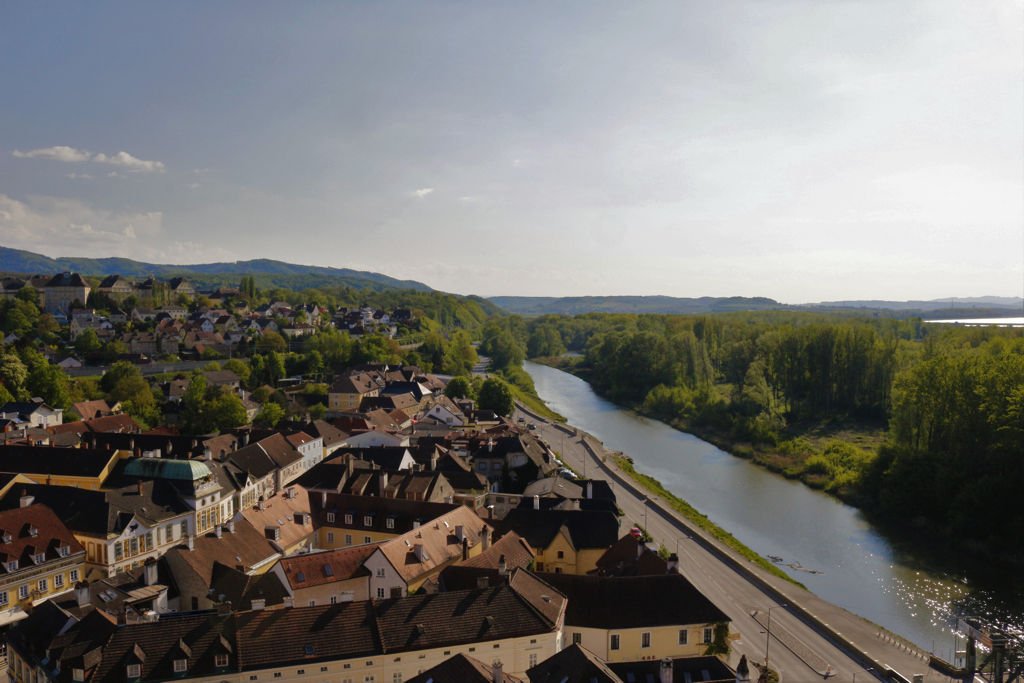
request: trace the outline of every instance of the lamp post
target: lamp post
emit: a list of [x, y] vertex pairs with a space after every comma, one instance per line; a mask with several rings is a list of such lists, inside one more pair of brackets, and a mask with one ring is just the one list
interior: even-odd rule
[[647, 514], [648, 498], [645, 496], [643, 500], [643, 512], [644, 522], [643, 529], [645, 534], [649, 533], [648, 532], [647, 525]]
[[784, 607], [787, 605], [783, 604], [784, 605], [773, 605], [768, 608], [768, 615], [766, 627], [766, 635], [765, 658], [765, 668], [768, 669], [769, 656], [768, 658], [770, 639], [771, 611], [774, 607]]

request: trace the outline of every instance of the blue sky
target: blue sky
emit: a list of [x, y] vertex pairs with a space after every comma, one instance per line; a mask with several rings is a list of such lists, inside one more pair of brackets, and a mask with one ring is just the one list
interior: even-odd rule
[[178, 263], [269, 257], [295, 262], [375, 270], [459, 293], [553, 295], [607, 294], [760, 295], [795, 302], [851, 298], [923, 298], [1021, 293], [1024, 270], [1024, 3], [1020, 0], [888, 2], [345, 3], [339, 2], [5, 3], [0, 10], [0, 244], [55, 255], [119, 256]]

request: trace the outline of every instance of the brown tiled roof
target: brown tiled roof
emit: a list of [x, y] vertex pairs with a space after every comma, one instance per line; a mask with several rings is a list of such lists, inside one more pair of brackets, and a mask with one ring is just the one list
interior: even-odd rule
[[105, 400], [92, 400], [90, 401], [84, 401], [72, 404], [74, 409], [83, 419], [90, 419], [96, 417], [100, 417], [113, 414], [111, 408]]
[[498, 569], [500, 559], [504, 557], [506, 566], [510, 571], [515, 568], [523, 568], [528, 566], [534, 557], [535, 553], [527, 541], [514, 532], [509, 532], [496, 541], [485, 551], [479, 555], [459, 564], [465, 566], [484, 568]]
[[596, 561], [597, 573], [616, 576], [662, 574], [667, 573], [667, 562], [639, 539], [627, 533], [614, 544]]
[[[18, 560], [17, 572], [35, 564], [34, 557], [40, 554], [44, 556], [44, 561], [56, 560], [66, 556], [84, 552], [83, 548], [72, 533], [49, 507], [41, 504], [33, 504], [26, 507], [21, 507], [0, 512], [0, 563]], [[4, 564], [0, 570], [8, 573]], [[60, 551], [62, 547], [66, 551], [63, 556]]]
[[[464, 544], [457, 536], [457, 527], [461, 526], [468, 545], [471, 549], [481, 542], [481, 533], [484, 528], [491, 529], [475, 512], [464, 506], [459, 507], [427, 524], [411, 530], [381, 545], [381, 551], [406, 582], [411, 582], [449, 563], [461, 559]], [[415, 551], [416, 546], [422, 546], [424, 552], [419, 557]]]
[[279, 560], [279, 564], [285, 575], [292, 590], [297, 590], [347, 580], [370, 573], [361, 565], [378, 548], [379, 543], [363, 545], [289, 556]]
[[310, 512], [308, 493], [300, 486], [291, 483], [284, 491], [280, 491], [262, 503], [262, 507], [250, 508], [242, 511], [242, 515], [257, 531], [264, 531], [268, 526], [279, 529], [280, 539], [271, 543], [282, 551], [310, 536], [315, 531]]
[[373, 380], [370, 375], [363, 373], [357, 373], [350, 375], [343, 375], [338, 377], [330, 387], [329, 393], [352, 394], [357, 394], [362, 395], [379, 389], [380, 385]]
[[[452, 504], [341, 494], [310, 492], [309, 497], [315, 527], [349, 528], [355, 531], [373, 531], [391, 534], [401, 534], [414, 528], [414, 523], [427, 524], [460, 506]], [[371, 518], [371, 526], [365, 526], [363, 518], [368, 514]], [[345, 514], [352, 514], [353, 518], [351, 523], [345, 523]], [[394, 520], [393, 528], [388, 528], [385, 521], [389, 518]], [[327, 513], [334, 514], [334, 521], [328, 522], [326, 518]]]
[[172, 570], [181, 564], [190, 568], [207, 586], [212, 583], [213, 566], [215, 562], [231, 567], [243, 566], [246, 571], [251, 567], [278, 554], [261, 530], [255, 529], [248, 521], [235, 521], [235, 532], [223, 530], [221, 538], [217, 538], [212, 532], [195, 538], [193, 551], [184, 546], [179, 546], [168, 551], [167, 556]]
[[301, 455], [288, 441], [281, 433], [275, 433], [258, 441], [257, 444], [271, 459], [275, 463], [277, 467], [285, 467], [301, 459]]

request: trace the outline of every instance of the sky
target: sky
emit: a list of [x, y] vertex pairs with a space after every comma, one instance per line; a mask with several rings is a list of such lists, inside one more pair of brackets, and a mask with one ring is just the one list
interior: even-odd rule
[[375, 271], [461, 294], [554, 296], [594, 295], [765, 296], [789, 303], [850, 299], [924, 299], [987, 295], [1020, 296], [1024, 285], [1024, 0], [802, 0], [627, 2], [176, 2], [1, 3], [0, 14], [0, 245], [56, 256], [120, 256], [167, 264], [262, 258]]

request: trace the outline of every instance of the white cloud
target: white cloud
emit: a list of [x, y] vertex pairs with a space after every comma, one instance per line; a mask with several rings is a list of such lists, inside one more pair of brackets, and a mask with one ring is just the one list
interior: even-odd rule
[[52, 160], [70, 163], [84, 162], [90, 160], [90, 153], [86, 151], [67, 146], [51, 146], [53, 147], [42, 148], [26, 151], [14, 150], [12, 153], [15, 158], [36, 158]]
[[120, 212], [96, 208], [77, 200], [57, 197], [32, 197], [24, 202], [0, 193], [0, 235], [5, 246], [38, 252], [58, 248], [62, 255], [109, 256], [114, 253], [144, 257], [151, 253], [150, 240], [161, 233], [163, 216], [162, 212]]
[[165, 165], [159, 161], [142, 160], [124, 151], [120, 151], [113, 155], [106, 155], [102, 153], [98, 153], [91, 158], [93, 162], [124, 167], [134, 171], [143, 172], [160, 172], [165, 169]]
[[90, 174], [86, 173], [81, 173], [73, 172], [65, 175], [66, 177], [73, 180], [90, 180], [94, 177]]
[[416, 199], [422, 199], [426, 197], [434, 192], [434, 188], [428, 188], [420, 188], [413, 191], [412, 194]]
[[75, 163], [90, 162], [118, 166], [134, 172], [161, 172], [165, 170], [164, 162], [140, 159], [123, 150], [111, 155], [100, 153], [94, 154], [88, 151], [67, 146], [53, 146], [53, 147], [33, 149], [28, 151], [14, 150], [11, 154], [17, 158], [34, 158], [58, 161], [66, 163]]

